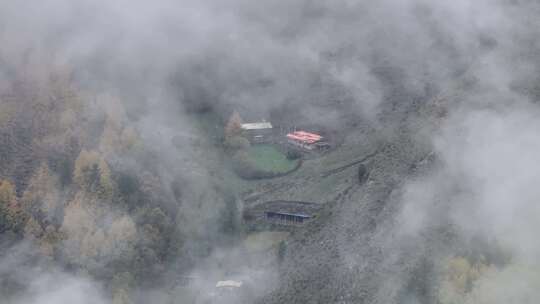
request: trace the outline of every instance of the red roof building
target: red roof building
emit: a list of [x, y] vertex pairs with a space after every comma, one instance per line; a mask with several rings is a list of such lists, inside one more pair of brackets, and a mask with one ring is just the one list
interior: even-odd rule
[[315, 148], [315, 144], [321, 141], [323, 138], [321, 135], [313, 133], [302, 131], [294, 131], [296, 132], [289, 133], [286, 135], [288, 139], [289, 143], [306, 149], [311, 150]]

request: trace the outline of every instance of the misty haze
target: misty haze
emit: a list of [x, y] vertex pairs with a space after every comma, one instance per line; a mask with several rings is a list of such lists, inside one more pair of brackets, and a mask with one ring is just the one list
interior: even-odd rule
[[292, 303], [363, 304], [540, 304], [540, 153], [540, 2], [530, 0], [431, 1], [427, 0], [220, 0], [160, 0], [156, 1], [94, 0], [5, 1], [0, 1], [0, 304], [287, 304]]

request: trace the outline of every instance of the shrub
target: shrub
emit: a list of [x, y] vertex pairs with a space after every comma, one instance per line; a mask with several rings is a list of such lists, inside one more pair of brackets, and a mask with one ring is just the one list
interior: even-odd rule
[[278, 246], [278, 261], [281, 263], [284, 259], [287, 249], [287, 244], [284, 240], [280, 241], [280, 242]]
[[232, 151], [247, 150], [250, 146], [250, 141], [245, 138], [241, 136], [233, 136], [231, 137], [227, 137], [225, 140], [225, 144], [226, 148]]
[[241, 176], [247, 176], [251, 175], [252, 170], [253, 172], [252, 166], [249, 162], [249, 156], [246, 151], [241, 150], [235, 153], [232, 159], [232, 163], [234, 171], [238, 173]]
[[364, 164], [360, 164], [358, 167], [358, 175], [359, 183], [362, 184], [368, 179], [368, 173], [367, 168]]
[[300, 158], [302, 157], [302, 153], [300, 151], [292, 149], [288, 149], [286, 155], [287, 159], [291, 160], [295, 160]]

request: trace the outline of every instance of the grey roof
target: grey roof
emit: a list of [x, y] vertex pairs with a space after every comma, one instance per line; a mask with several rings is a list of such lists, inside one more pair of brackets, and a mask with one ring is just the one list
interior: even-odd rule
[[272, 211], [267, 211], [264, 213], [269, 214], [269, 213], [276, 214], [285, 215], [298, 217], [307, 218], [311, 218], [312, 216], [306, 214], [300, 213], [290, 213], [286, 212]]
[[269, 129], [273, 128], [272, 127], [272, 124], [269, 122], [258, 122], [256, 123], [245, 123], [241, 125], [242, 129], [247, 130]]

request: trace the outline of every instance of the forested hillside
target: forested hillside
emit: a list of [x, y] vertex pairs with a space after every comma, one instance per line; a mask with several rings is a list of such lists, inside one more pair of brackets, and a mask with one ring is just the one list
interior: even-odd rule
[[[113, 296], [122, 298], [132, 284], [154, 287], [165, 283], [167, 270], [187, 271], [195, 260], [206, 255], [214, 246], [227, 242], [219, 239], [236, 231], [237, 214], [224, 208], [229, 204], [235, 204], [235, 197], [204, 171], [198, 173], [203, 176], [190, 177], [189, 164], [181, 165], [181, 161], [197, 162], [189, 159], [188, 152], [170, 151], [180, 156], [166, 160], [159, 158], [159, 148], [150, 146], [142, 140], [136, 126], [130, 119], [121, 98], [112, 94], [86, 91], [77, 85], [71, 72], [52, 70], [39, 79], [33, 75], [26, 75], [9, 82], [2, 93], [0, 131], [2, 135], [0, 184], [2, 245], [7, 246], [24, 240], [31, 243], [31, 257], [50, 260], [47, 264], [55, 265], [108, 282], [122, 281], [124, 283], [111, 285]], [[2, 271], [2, 285], [19, 284], [17, 274]], [[6, 297], [14, 296], [26, 290], [10, 290]], [[176, 161], [175, 168], [171, 168], [167, 161]], [[203, 177], [206, 183], [198, 184]], [[198, 214], [194, 219], [189, 213]]]

